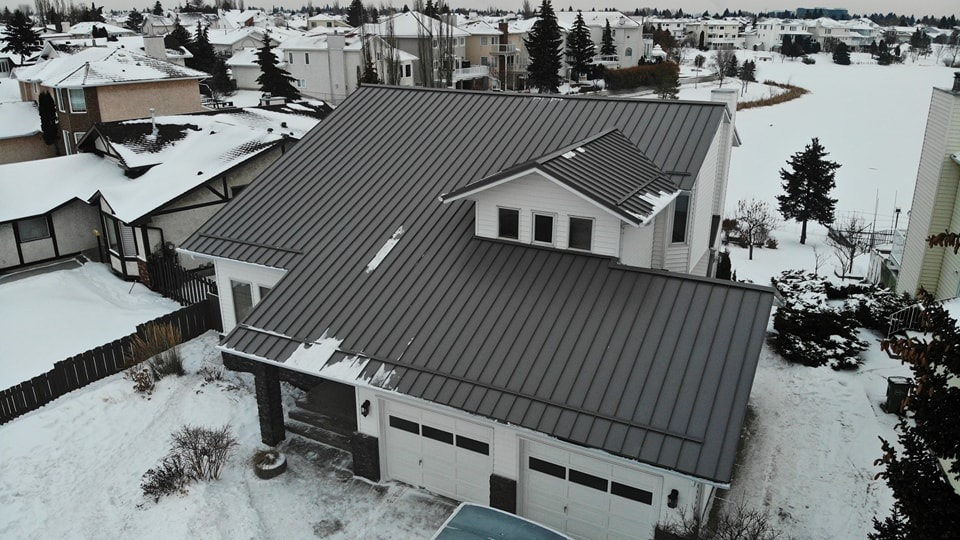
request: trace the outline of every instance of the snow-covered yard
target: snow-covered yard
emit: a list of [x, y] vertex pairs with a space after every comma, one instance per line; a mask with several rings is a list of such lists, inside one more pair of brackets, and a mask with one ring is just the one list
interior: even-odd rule
[[[348, 455], [297, 439], [285, 443], [289, 470], [273, 480], [257, 479], [248, 461], [260, 444], [252, 376], [227, 372], [221, 381], [206, 382], [197, 372], [205, 365], [218, 365], [217, 336], [211, 332], [182, 346], [187, 376], [163, 378], [150, 398], [134, 392], [131, 382], [119, 374], [97, 382], [0, 427], [0, 450], [4, 463], [0, 470], [0, 538], [136, 538], [140, 539], [201, 538], [384, 538], [426, 538], [443, 522], [455, 506], [449, 501], [403, 485], [389, 483], [378, 486], [352, 477]], [[167, 454], [170, 434], [186, 424], [218, 427], [228, 423], [240, 442], [219, 481], [191, 484], [186, 495], [167, 496], [156, 503], [140, 494], [141, 475]]]
[[114, 276], [104, 264], [88, 263], [78, 268], [54, 271], [21, 279], [9, 276], [0, 281], [0, 338], [4, 351], [0, 365], [0, 389], [5, 389], [53, 368], [53, 363], [134, 332], [137, 325], [176, 310], [180, 307], [176, 302], [159, 296], [140, 284], [126, 282]]

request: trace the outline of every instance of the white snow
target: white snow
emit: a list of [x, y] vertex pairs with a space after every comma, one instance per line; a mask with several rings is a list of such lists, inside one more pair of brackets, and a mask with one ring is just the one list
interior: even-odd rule
[[307, 344], [301, 344], [284, 363], [289, 366], [312, 373], [318, 373], [326, 364], [329, 359], [338, 349], [343, 340], [327, 337], [325, 333], [318, 342]]
[[369, 273], [375, 270], [389, 254], [391, 251], [399, 241], [404, 231], [403, 227], [401, 225], [385, 243], [375, 255], [373, 259], [368, 264], [365, 271]]
[[114, 276], [104, 264], [88, 263], [79, 268], [56, 271], [16, 280], [9, 277], [0, 281], [0, 340], [4, 352], [0, 357], [0, 389], [5, 389], [51, 369], [54, 363], [134, 332], [137, 325], [176, 310], [181, 306], [154, 293], [141, 284], [128, 283]]
[[36, 134], [40, 132], [40, 119], [37, 107], [33, 102], [4, 102], [0, 101], [0, 139], [4, 139], [27, 136]]

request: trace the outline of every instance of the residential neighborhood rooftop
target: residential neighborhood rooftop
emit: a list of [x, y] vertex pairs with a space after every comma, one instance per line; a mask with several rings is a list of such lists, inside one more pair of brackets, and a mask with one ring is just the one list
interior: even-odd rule
[[209, 77], [206, 73], [156, 59], [141, 53], [129, 50], [109, 47], [90, 47], [70, 55], [50, 59], [31, 66], [17, 68], [14, 72], [14, 79], [25, 82], [38, 82], [50, 87], [75, 88], [148, 81], [153, 80], [198, 79]]

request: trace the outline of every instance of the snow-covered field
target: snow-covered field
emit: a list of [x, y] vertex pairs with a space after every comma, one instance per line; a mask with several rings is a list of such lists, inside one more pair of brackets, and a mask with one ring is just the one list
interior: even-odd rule
[[159, 296], [142, 285], [125, 282], [115, 277], [104, 264], [88, 263], [79, 268], [52, 272], [15, 280], [9, 277], [0, 281], [0, 340], [4, 352], [0, 359], [0, 389], [5, 389], [53, 368], [53, 363], [134, 332], [137, 325], [176, 310], [180, 307], [176, 302]]

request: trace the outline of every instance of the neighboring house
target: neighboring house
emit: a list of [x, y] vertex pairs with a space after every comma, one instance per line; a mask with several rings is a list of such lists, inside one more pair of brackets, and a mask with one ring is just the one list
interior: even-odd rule
[[933, 90], [905, 242], [896, 285], [896, 291], [915, 294], [920, 286], [938, 298], [950, 298], [960, 296], [960, 255], [947, 248], [929, 248], [926, 242], [926, 237], [948, 231], [960, 233], [960, 192], [957, 187], [960, 182], [960, 73], [955, 73], [952, 89], [934, 88]]
[[[13, 69], [17, 64], [18, 59], [13, 56], [12, 53], [0, 52], [0, 78], [8, 78]], [[5, 41], [0, 40], [0, 50], [5, 46]]]
[[307, 21], [307, 30], [313, 30], [319, 28], [324, 28], [331, 29], [338, 28], [349, 29], [350, 25], [341, 18], [336, 16], [321, 13], [308, 18]]
[[702, 42], [704, 47], [712, 50], [736, 48], [743, 48], [744, 38], [740, 35], [742, 23], [737, 20], [709, 19], [689, 21], [686, 27], [686, 33], [694, 37], [694, 42], [698, 47]]
[[[256, 176], [332, 110], [323, 103], [303, 102], [280, 106], [240, 109], [210, 114], [174, 116], [96, 124], [80, 142], [80, 154], [1, 166], [0, 170], [0, 267], [2, 271], [98, 248], [115, 273], [127, 279], [143, 279], [147, 257], [181, 242], [225, 203], [238, 195]], [[184, 266], [196, 266], [190, 260]]]
[[758, 22], [755, 27], [755, 34], [751, 34], [749, 40], [745, 42], [745, 46], [753, 50], [766, 51], [778, 51], [782, 44], [784, 36], [791, 36], [792, 41], [798, 37], [811, 39], [812, 35], [808, 28], [810, 21], [787, 19], [767, 18]]
[[175, 26], [175, 20], [169, 17], [146, 13], [144, 16], [144, 21], [141, 27], [142, 34], [148, 36], [162, 36], [172, 32]]
[[[249, 26], [236, 29], [212, 30], [208, 31], [209, 40], [215, 51], [219, 54], [223, 54], [229, 56], [246, 48], [257, 48], [262, 47], [266, 36], [266, 30], [257, 27]], [[271, 35], [271, 44], [274, 48], [280, 44], [275, 35]]]
[[432, 70], [434, 80], [439, 82], [443, 77], [443, 68], [445, 64], [452, 70], [452, 81], [447, 81], [447, 85], [471, 84], [474, 80], [485, 81], [489, 75], [489, 68], [482, 66], [470, 66], [466, 58], [466, 39], [471, 34], [455, 26], [456, 14], [442, 15], [445, 20], [441, 21], [415, 11], [407, 11], [388, 17], [377, 24], [364, 24], [364, 33], [378, 35], [387, 43], [417, 58], [414, 64], [414, 79], [416, 85], [423, 86], [424, 82], [420, 67], [421, 63], [427, 62], [426, 71]]
[[66, 39], [47, 39], [38, 55], [38, 61], [72, 55], [84, 50], [95, 47], [132, 50], [158, 59], [167, 61], [185, 67], [185, 59], [192, 58], [192, 54], [183, 46], [167, 46], [164, 36], [141, 36], [137, 35], [112, 39], [101, 38], [77, 40], [72, 38]]
[[644, 24], [657, 28], [658, 27], [662, 30], [668, 31], [675, 40], [679, 41], [684, 39], [688, 35], [687, 30], [687, 25], [695, 20], [684, 18], [677, 18], [673, 19], [659, 18], [654, 17], [646, 20]]
[[129, 29], [102, 22], [79, 22], [70, 26], [66, 33], [73, 39], [88, 39], [92, 38], [92, 34], [94, 27], [106, 30], [108, 37], [122, 37], [135, 36], [137, 33]]
[[[295, 80], [296, 86], [302, 94], [327, 101], [335, 105], [343, 101], [347, 95], [357, 89], [366, 63], [363, 43], [365, 39], [366, 54], [381, 80], [386, 78], [391, 60], [396, 62], [396, 74], [399, 78], [391, 83], [401, 86], [414, 86], [413, 65], [417, 58], [399, 49], [392, 48], [377, 35], [369, 35], [363, 40], [356, 33], [346, 34], [322, 34], [284, 40], [282, 54], [286, 61], [285, 68]], [[256, 64], [258, 76], [260, 68]]]
[[9, 102], [0, 104], [0, 164], [12, 163], [56, 156], [56, 145], [46, 145], [42, 139], [40, 125], [40, 119], [36, 103], [31, 102]]
[[[645, 56], [649, 57], [649, 53], [653, 46], [652, 40], [648, 45], [643, 38], [643, 30], [641, 24], [619, 12], [613, 11], [582, 11], [584, 21], [590, 32], [591, 37], [596, 49], [597, 63], [601, 63], [608, 68], [624, 68], [636, 66], [641, 58]], [[607, 22], [610, 22], [611, 32], [617, 52], [614, 58], [601, 58], [599, 53], [602, 42], [602, 35]], [[556, 16], [565, 33], [569, 32], [573, 27], [577, 15], [576, 11], [557, 11]]]
[[54, 58], [29, 66], [15, 69], [13, 77], [19, 81], [22, 100], [36, 102], [41, 92], [49, 92], [57, 103], [59, 126], [62, 136], [58, 143], [65, 155], [75, 153], [77, 143], [95, 123], [146, 117], [154, 110], [161, 115], [191, 113], [203, 110], [200, 103], [199, 80], [207, 78], [207, 74], [129, 50], [109, 47], [91, 47], [70, 55]]
[[840, 21], [827, 18], [819, 18], [811, 21], [804, 21], [813, 39], [823, 47], [827, 40], [844, 43], [852, 50], [866, 50], [872, 43], [880, 41], [884, 29], [872, 21], [864, 18]]
[[[255, 373], [262, 442], [273, 446], [285, 438], [287, 428], [324, 437], [353, 451], [354, 474], [376, 481], [391, 478], [453, 498], [515, 512], [577, 537], [652, 538], [654, 524], [705, 512], [718, 488], [728, 488], [773, 296], [769, 288], [659, 270], [670, 265], [663, 257], [682, 233], [686, 243], [706, 242], [714, 208], [722, 208], [736, 92], [720, 93], [725, 103], [580, 98], [369, 86], [360, 88], [297, 147], [264, 172], [244, 196], [228, 205], [181, 246], [180, 252], [214, 262], [226, 335], [221, 346], [226, 367]], [[283, 406], [280, 380], [312, 389], [296, 408]]]

